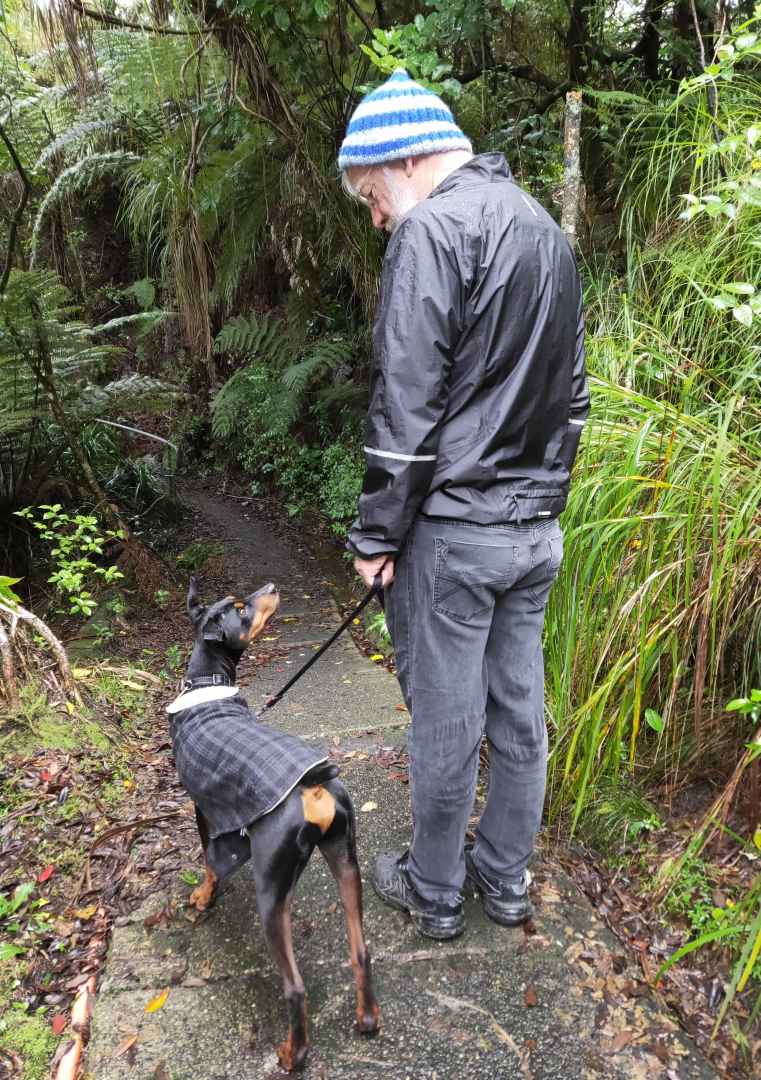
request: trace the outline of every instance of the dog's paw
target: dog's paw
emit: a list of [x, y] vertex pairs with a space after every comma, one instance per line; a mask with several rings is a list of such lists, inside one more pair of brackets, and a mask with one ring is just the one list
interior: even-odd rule
[[217, 887], [217, 879], [213, 876], [208, 874], [198, 887], [190, 894], [189, 901], [190, 906], [200, 913], [207, 911], [213, 904], [216, 897]]
[[366, 1036], [372, 1036], [376, 1034], [380, 1031], [381, 1021], [381, 1015], [379, 1006], [374, 1004], [368, 1009], [357, 1009], [356, 1014], [355, 1030], [360, 1034]]
[[290, 1035], [286, 1040], [277, 1047], [277, 1055], [280, 1066], [284, 1071], [289, 1072], [300, 1071], [304, 1067], [308, 1051], [308, 1045], [304, 1045], [298, 1048], [294, 1048]]

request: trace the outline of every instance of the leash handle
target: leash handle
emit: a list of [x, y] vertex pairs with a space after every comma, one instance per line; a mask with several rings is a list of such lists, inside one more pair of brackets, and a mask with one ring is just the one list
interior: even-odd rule
[[382, 575], [380, 572], [374, 579], [372, 586], [365, 596], [349, 614], [334, 633], [292, 677], [278, 692], [268, 697], [259, 715], [260, 716], [279, 702], [285, 694], [337, 639], [373, 598], [377, 597], [382, 608], [384, 608], [382, 593], [383, 595]]

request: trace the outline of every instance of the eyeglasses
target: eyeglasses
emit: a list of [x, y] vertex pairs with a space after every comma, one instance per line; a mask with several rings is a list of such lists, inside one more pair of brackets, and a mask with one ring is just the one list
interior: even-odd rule
[[368, 192], [357, 191], [357, 199], [364, 205], [371, 209], [375, 209], [378, 208], [379, 203], [374, 184], [371, 184]]

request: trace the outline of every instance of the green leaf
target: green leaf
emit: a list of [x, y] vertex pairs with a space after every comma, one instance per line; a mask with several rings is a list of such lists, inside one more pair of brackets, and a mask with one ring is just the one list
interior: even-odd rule
[[755, 288], [752, 284], [745, 282], [734, 282], [730, 283], [723, 283], [721, 287], [724, 291], [739, 295], [752, 296], [755, 292]]
[[274, 16], [276, 24], [280, 30], [285, 31], [289, 29], [291, 22], [288, 12], [283, 5], [276, 6]]
[[24, 953], [24, 948], [8, 943], [2, 943], [0, 946], [0, 962], [13, 958]]
[[747, 327], [751, 327], [753, 320], [753, 310], [747, 303], [734, 308], [733, 309], [732, 314], [735, 319], [743, 325]]
[[748, 34], [744, 34], [735, 39], [735, 42], [737, 49], [744, 50], [753, 47], [758, 40], [758, 35], [753, 33]]
[[661, 716], [654, 709], [647, 708], [645, 711], [645, 719], [647, 724], [655, 731], [660, 734], [664, 728], [664, 722]]
[[194, 871], [185, 870], [180, 873], [180, 877], [183, 882], [191, 886], [195, 886], [199, 884], [200, 878]]
[[732, 699], [725, 707], [725, 711], [733, 711], [744, 710], [749, 705], [749, 700], [745, 698], [741, 698], [739, 699]]
[[417, 14], [414, 19], [414, 25], [417, 31], [422, 32], [425, 26], [425, 17], [421, 14]]

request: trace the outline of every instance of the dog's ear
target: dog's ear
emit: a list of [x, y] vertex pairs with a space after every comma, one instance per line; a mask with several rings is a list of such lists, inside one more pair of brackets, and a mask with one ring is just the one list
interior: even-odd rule
[[206, 606], [202, 604], [198, 591], [198, 583], [195, 577], [191, 576], [189, 582], [189, 587], [187, 597], [187, 609], [192, 621], [194, 625], [198, 625], [206, 610]]

